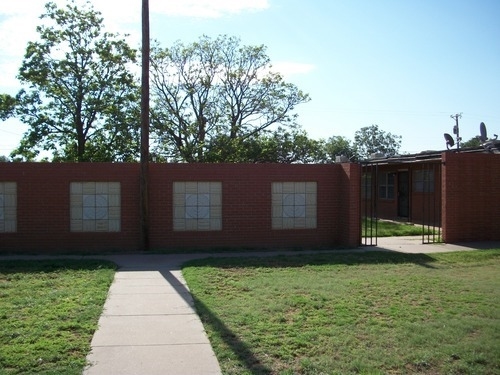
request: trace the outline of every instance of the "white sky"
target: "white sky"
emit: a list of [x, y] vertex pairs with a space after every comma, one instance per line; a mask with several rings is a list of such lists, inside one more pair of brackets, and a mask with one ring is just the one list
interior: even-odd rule
[[[446, 149], [443, 133], [451, 133], [454, 122], [449, 116], [461, 112], [460, 131], [465, 141], [479, 134], [479, 122], [486, 122], [489, 136], [500, 131], [500, 0], [256, 0], [186, 0], [180, 1], [150, 0], [151, 36], [166, 48], [178, 39], [189, 44], [204, 34], [213, 37], [223, 34], [240, 37], [244, 45], [265, 45], [275, 69], [284, 74], [287, 81], [292, 82], [312, 97], [311, 102], [297, 106], [298, 120], [311, 138], [328, 138], [337, 134], [353, 140], [355, 131], [362, 127], [377, 123], [382, 130], [403, 136], [402, 152]], [[39, 17], [44, 11], [45, 0], [0, 1], [0, 93], [14, 94], [21, 88], [15, 77], [21, 64], [27, 42], [36, 38], [35, 28], [40, 22]], [[91, 0], [97, 10], [102, 12], [107, 31], [130, 34], [129, 43], [139, 49], [141, 26], [141, 0]], [[17, 145], [26, 128], [15, 119], [0, 123], [0, 155], [8, 155]], [[66, 1], [56, 0], [57, 5]]]

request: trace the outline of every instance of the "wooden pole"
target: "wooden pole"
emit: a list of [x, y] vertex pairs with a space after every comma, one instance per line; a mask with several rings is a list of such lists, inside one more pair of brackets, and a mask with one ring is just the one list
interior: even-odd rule
[[149, 242], [149, 68], [150, 46], [149, 13], [149, 0], [142, 0], [142, 64], [141, 87], [141, 148], [140, 163], [141, 167], [140, 176], [140, 222], [141, 244], [141, 249], [145, 251], [149, 250], [150, 243]]

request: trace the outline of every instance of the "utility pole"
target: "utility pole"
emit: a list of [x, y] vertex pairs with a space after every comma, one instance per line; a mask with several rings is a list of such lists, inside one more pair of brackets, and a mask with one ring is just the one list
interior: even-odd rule
[[141, 87], [141, 143], [140, 147], [141, 151], [140, 160], [140, 230], [141, 249], [145, 251], [149, 250], [149, 68], [150, 46], [149, 11], [149, 0], [142, 0], [142, 64]]
[[453, 129], [453, 133], [456, 134], [456, 140], [457, 150], [461, 149], [460, 148], [460, 144], [461, 138], [459, 135], [459, 124], [458, 119], [462, 117], [462, 113], [459, 114], [451, 115], [449, 116], [453, 119], [454, 119], [456, 124]]

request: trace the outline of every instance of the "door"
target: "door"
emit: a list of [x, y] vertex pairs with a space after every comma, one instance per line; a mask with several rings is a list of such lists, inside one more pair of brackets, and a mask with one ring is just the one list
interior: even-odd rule
[[398, 174], [398, 217], [404, 217], [408, 218], [409, 214], [409, 171], [399, 171]]

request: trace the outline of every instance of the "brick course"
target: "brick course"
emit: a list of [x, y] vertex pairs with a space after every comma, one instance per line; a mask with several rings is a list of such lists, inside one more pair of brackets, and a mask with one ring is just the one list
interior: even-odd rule
[[[356, 246], [360, 243], [359, 214], [359, 186], [360, 166], [355, 164], [304, 165], [265, 164], [151, 164], [149, 168], [150, 180], [150, 249], [237, 248], [312, 248], [350, 246]], [[17, 183], [17, 233], [0, 233], [0, 252], [67, 252], [134, 251], [140, 249], [139, 194], [140, 164], [129, 163], [0, 163], [0, 181], [12, 181]], [[70, 231], [70, 183], [82, 181], [121, 182], [121, 231], [116, 233], [89, 232], [77, 233]], [[173, 213], [172, 190], [174, 181], [220, 181], [222, 185], [222, 231], [173, 231]], [[271, 219], [271, 182], [299, 182], [312, 181], [317, 182], [317, 225], [316, 229], [273, 230]]]
[[442, 201], [443, 240], [448, 243], [484, 240], [500, 241], [500, 156], [496, 154], [475, 154], [443, 152]]

